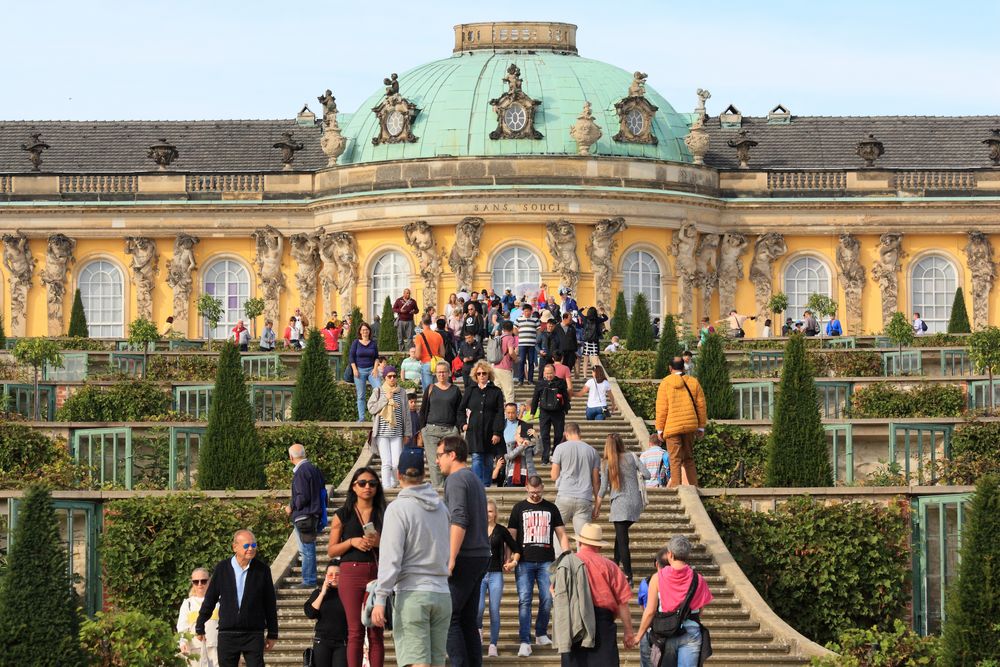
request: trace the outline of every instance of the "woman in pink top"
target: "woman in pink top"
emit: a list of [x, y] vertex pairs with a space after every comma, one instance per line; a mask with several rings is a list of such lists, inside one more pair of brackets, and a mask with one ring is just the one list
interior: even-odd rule
[[[687, 563], [691, 550], [691, 542], [685, 536], [674, 536], [667, 544], [667, 560], [670, 566], [662, 568], [650, 581], [647, 602], [636, 637], [642, 637], [650, 627], [656, 610], [669, 613], [681, 607], [687, 595], [693, 577], [698, 577], [698, 582], [689, 606], [690, 612], [682, 624], [685, 633], [663, 640], [654, 636], [651, 664], [663, 667], [699, 667], [711, 654], [711, 646], [707, 629], [701, 628], [700, 613], [704, 606], [712, 601], [713, 597], [703, 576], [695, 572]], [[671, 658], [676, 654], [676, 662]], [[662, 664], [659, 656], [663, 656]]]

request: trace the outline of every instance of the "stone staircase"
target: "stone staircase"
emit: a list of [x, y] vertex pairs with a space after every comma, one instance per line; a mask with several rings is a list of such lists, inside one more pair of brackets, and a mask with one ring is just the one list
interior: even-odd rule
[[[769, 609], [738, 568], [713, 527], [694, 488], [649, 489], [650, 503], [639, 522], [631, 527], [631, 551], [636, 583], [653, 572], [655, 555], [672, 535], [685, 534], [695, 546], [690, 564], [705, 576], [715, 598], [702, 614], [705, 624], [712, 632], [714, 655], [707, 664], [720, 667], [745, 667], [749, 665], [807, 665], [810, 657], [827, 651], [797, 634]], [[296, 557], [286, 575], [277, 582], [281, 640], [267, 656], [267, 665], [301, 665], [302, 649], [309, 645], [313, 624], [303, 615], [303, 605], [309, 592], [296, 587], [301, 583], [301, 571]], [[513, 573], [506, 575], [501, 611], [502, 621], [497, 658], [483, 658], [489, 665], [559, 665], [559, 654], [550, 647], [534, 647], [531, 658], [518, 658], [517, 589]], [[637, 420], [628, 408], [615, 413], [611, 420], [587, 422], [584, 417], [585, 398], [575, 399], [567, 420], [580, 423], [583, 439], [601, 451], [608, 432], [621, 432], [630, 450], [641, 451]], [[505, 522], [513, 505], [525, 497], [524, 489], [489, 489], [488, 496], [497, 502], [501, 524]], [[540, 466], [540, 454], [536, 451], [536, 465], [546, 484], [546, 499], [555, 498], [554, 483], [549, 480], [549, 466]], [[614, 531], [608, 519], [609, 502], [605, 500], [600, 519], [608, 541], [613, 541]], [[620, 650], [623, 665], [639, 665], [639, 652]], [[319, 569], [325, 568], [326, 533], [317, 542]], [[396, 664], [390, 633], [386, 634], [386, 665]], [[642, 611], [633, 600], [633, 626], [637, 630]], [[530, 400], [530, 389], [517, 388], [518, 401]], [[331, 497], [331, 511], [342, 502], [342, 492]], [[489, 611], [487, 604], [483, 626], [488, 641]], [[294, 552], [294, 536], [283, 552], [285, 557]], [[620, 406], [625, 402], [615, 384], [616, 402]]]

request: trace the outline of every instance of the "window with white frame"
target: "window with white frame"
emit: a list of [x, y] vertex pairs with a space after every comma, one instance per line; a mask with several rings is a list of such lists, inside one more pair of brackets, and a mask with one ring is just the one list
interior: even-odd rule
[[537, 255], [527, 248], [518, 246], [512, 246], [499, 253], [493, 261], [492, 272], [493, 289], [499, 294], [503, 294], [505, 289], [511, 289], [513, 294], [519, 297], [521, 293], [536, 292], [541, 282], [540, 264]]
[[627, 254], [623, 261], [623, 270], [622, 274], [623, 290], [629, 313], [631, 313], [636, 295], [641, 293], [645, 295], [652, 318], [661, 317], [662, 302], [661, 287], [661, 271], [659, 263], [651, 253], [640, 250], [635, 250]]
[[119, 338], [124, 336], [124, 278], [121, 270], [112, 262], [105, 260], [97, 260], [87, 263], [80, 272], [77, 285], [80, 290], [88, 327], [88, 333], [91, 337], [104, 338]]
[[[245, 319], [244, 304], [250, 296], [250, 274], [246, 267], [238, 261], [227, 259], [221, 259], [210, 264], [204, 271], [204, 292], [215, 297], [222, 303], [222, 316], [218, 324], [212, 332], [212, 337], [217, 339], [226, 338], [238, 320]], [[207, 321], [204, 325], [204, 335], [208, 336], [209, 326]]]
[[911, 295], [912, 311], [920, 313], [930, 332], [946, 332], [951, 313], [951, 308], [957, 287], [957, 268], [951, 260], [939, 255], [930, 255], [922, 258], [914, 266], [911, 273]]
[[[807, 256], [797, 258], [786, 266], [784, 274], [784, 291], [788, 301], [788, 307], [785, 316], [797, 320], [801, 319], [812, 294], [820, 294], [831, 298], [831, 283], [829, 270], [825, 264], [816, 258]], [[815, 314], [819, 320], [819, 314]]]
[[376, 315], [381, 315], [382, 309], [387, 296], [393, 302], [402, 295], [403, 289], [410, 287], [410, 264], [401, 252], [391, 251], [380, 256], [373, 265], [370, 280], [370, 300], [369, 315], [370, 321]]

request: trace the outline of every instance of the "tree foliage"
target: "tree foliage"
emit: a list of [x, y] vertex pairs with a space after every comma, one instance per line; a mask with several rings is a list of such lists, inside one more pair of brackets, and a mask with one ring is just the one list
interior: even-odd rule
[[6, 336], [3, 316], [4, 315], [0, 314], [0, 349], [6, 349], [7, 338]]
[[610, 330], [611, 336], [619, 336], [621, 339], [627, 337], [629, 329], [629, 318], [627, 304], [625, 296], [623, 292], [619, 291], [617, 295], [611, 321]]
[[[377, 342], [377, 346], [381, 355], [391, 351], [397, 351], [398, 347], [398, 342], [397, 331], [393, 321], [393, 314], [391, 297], [387, 296], [384, 301], [380, 319], [380, 327]], [[404, 353], [408, 350], [402, 350]]]
[[993, 384], [994, 373], [1000, 371], [1000, 328], [993, 326], [988, 326], [980, 329], [969, 336], [969, 357], [979, 373], [987, 372], [990, 382], [990, 389], [989, 393], [991, 411], [995, 410], [995, 400]]
[[725, 354], [722, 337], [718, 334], [709, 334], [702, 345], [696, 358], [696, 374], [704, 392], [706, 399], [708, 419], [731, 419], [736, 417], [736, 409], [735, 398], [730, 379], [728, 363]]
[[34, 396], [33, 417], [36, 422], [40, 417], [40, 403], [39, 376], [41, 369], [47, 366], [54, 368], [63, 368], [63, 361], [58, 343], [52, 340], [41, 338], [23, 338], [18, 340], [12, 352], [16, 360], [20, 363], [32, 366], [34, 372], [33, 377]]
[[221, 300], [207, 293], [202, 293], [196, 304], [199, 315], [208, 323], [208, 340], [211, 342], [214, 329], [216, 328], [223, 315], [223, 306]]
[[89, 336], [89, 331], [84, 306], [83, 304], [81, 290], [76, 288], [72, 307], [68, 332], [68, 336], [85, 338]]
[[889, 323], [885, 328], [885, 335], [897, 346], [900, 353], [902, 352], [902, 348], [912, 345], [915, 338], [914, 330], [912, 325], [901, 312], [896, 311], [893, 315]]
[[652, 323], [647, 301], [644, 294], [640, 292], [635, 295], [627, 337], [628, 349], [633, 350], [655, 350], [655, 340]]
[[244, 312], [251, 326], [254, 338], [256, 336], [256, 320], [263, 314], [265, 307], [265, 301], [262, 297], [248, 298], [244, 303]]
[[122, 665], [133, 667], [186, 667], [188, 663], [177, 651], [177, 636], [172, 626], [167, 621], [151, 617], [139, 611], [114, 611], [110, 612], [97, 612], [94, 619], [84, 621], [80, 631], [80, 641], [92, 667], [118, 667]]
[[775, 292], [770, 298], [767, 304], [767, 310], [776, 315], [784, 312], [788, 306], [788, 298], [784, 292]]
[[664, 318], [657, 349], [656, 364], [653, 377], [657, 379], [663, 378], [668, 372], [669, 364], [673, 357], [678, 356], [682, 353], [682, 349], [678, 339], [675, 320], [673, 314], [667, 314]]
[[249, 400], [245, 378], [238, 349], [234, 343], [226, 342], [222, 348], [210, 406], [208, 422], [200, 454], [199, 485], [202, 489], [262, 489], [265, 485], [264, 462], [255, 427], [252, 407]]
[[767, 467], [767, 485], [774, 487], [824, 487], [833, 485], [833, 477], [812, 369], [806, 357], [804, 336], [797, 334], [790, 337], [785, 349], [783, 370], [778, 392], [769, 443]]
[[143, 356], [143, 375], [145, 375], [148, 362], [148, 354], [150, 347], [161, 337], [155, 324], [144, 317], [140, 317], [130, 323], [128, 333], [128, 343], [134, 349], [141, 349]]
[[292, 402], [292, 420], [297, 421], [331, 421], [335, 419], [335, 408], [333, 390], [334, 381], [324, 343], [324, 338], [318, 329], [314, 328], [309, 331], [305, 350], [300, 358], [297, 377]]
[[946, 608], [947, 612], [943, 630], [943, 652], [941, 664], [946, 667], [973, 667], [986, 659], [1000, 660], [1000, 542], [996, 539], [1000, 531], [1000, 477], [989, 475], [981, 478], [970, 504], [969, 516], [962, 533], [961, 559], [957, 581], [950, 589]]
[[832, 318], [837, 312], [839, 304], [827, 295], [817, 293], [810, 294], [807, 304], [807, 308], [812, 311], [821, 318]]
[[353, 341], [357, 339], [360, 326], [363, 321], [363, 316], [360, 307], [356, 306], [351, 310], [350, 319], [350, 327], [345, 333], [345, 340], [341, 345], [343, 357], [342, 368], [348, 366], [348, 361], [350, 348]]
[[32, 486], [24, 496], [9, 553], [8, 567], [0, 586], [0, 664], [38, 667], [82, 667], [84, 662], [77, 636], [80, 621], [77, 611], [78, 601], [69, 580], [67, 555], [60, 535], [52, 499], [47, 489]]
[[871, 665], [900, 666], [936, 665], [940, 650], [940, 638], [936, 636], [922, 637], [897, 618], [893, 623], [892, 630], [880, 630], [877, 626], [869, 629], [851, 629], [841, 632], [836, 642], [829, 642], [826, 647], [837, 654], [832, 656], [814, 657], [811, 662], [811, 667], [867, 667]]
[[947, 327], [947, 334], [971, 333], [971, 328], [965, 302], [963, 291], [961, 287], [956, 289], [952, 307], [951, 315]]

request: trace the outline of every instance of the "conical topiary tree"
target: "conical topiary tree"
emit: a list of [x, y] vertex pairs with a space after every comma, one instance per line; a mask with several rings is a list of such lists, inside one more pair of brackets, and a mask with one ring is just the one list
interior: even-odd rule
[[806, 356], [804, 335], [792, 335], [785, 347], [783, 367], [768, 445], [767, 487], [824, 487], [833, 485], [833, 477], [812, 368]]
[[662, 379], [668, 372], [669, 364], [673, 357], [681, 354], [682, 350], [677, 337], [677, 331], [673, 314], [667, 314], [664, 319], [660, 337], [657, 349], [657, 354], [654, 375], [655, 379]]
[[89, 336], [89, 331], [87, 323], [85, 310], [83, 304], [81, 290], [76, 288], [69, 324], [68, 336], [85, 338]]
[[0, 663], [7, 665], [22, 665], [36, 667], [81, 667], [84, 663], [78, 638], [80, 620], [77, 611], [78, 601], [69, 580], [67, 556], [60, 536], [52, 500], [46, 488], [34, 487], [28, 489], [21, 503], [17, 524], [10, 547], [8, 565], [0, 591]]
[[956, 291], [953, 301], [951, 315], [947, 327], [947, 333], [951, 334], [964, 333], [971, 333], [971, 328], [965, 303], [963, 291], [960, 286]]
[[351, 311], [350, 318], [350, 327], [346, 333], [346, 338], [341, 344], [342, 353], [343, 355], [342, 368], [346, 368], [349, 363], [349, 353], [352, 342], [357, 339], [358, 331], [363, 320], [363, 316], [359, 307], [355, 306]]
[[696, 360], [696, 374], [705, 394], [708, 419], [731, 419], [736, 417], [736, 407], [735, 398], [730, 379], [728, 365], [721, 335], [715, 334], [709, 334], [699, 350]]
[[393, 323], [393, 314], [391, 297], [387, 296], [384, 302], [382, 312], [380, 318], [380, 326], [377, 344], [380, 354], [384, 354], [393, 351], [397, 351], [398, 344], [397, 337], [397, 330]]
[[292, 419], [296, 421], [312, 420], [323, 421], [333, 421], [335, 417], [333, 378], [324, 344], [324, 337], [318, 329], [312, 328], [308, 334], [305, 350], [300, 358], [297, 378], [292, 401]]
[[980, 478], [962, 534], [961, 559], [957, 582], [950, 588], [946, 608], [946, 618], [943, 629], [941, 665], [945, 667], [971, 667], [989, 659], [1000, 660], [1000, 543], [997, 539], [1000, 529], [1000, 479], [993, 474]]
[[630, 319], [627, 337], [628, 346], [629, 350], [653, 350], [655, 346], [655, 339], [649, 310], [645, 295], [639, 291], [635, 298]]
[[6, 342], [7, 342], [4, 324], [3, 314], [0, 314], [0, 350], [6, 349]]
[[617, 295], [611, 321], [610, 330], [611, 336], [618, 336], [623, 339], [627, 336], [629, 327], [629, 318], [626, 299], [624, 293], [619, 291]]
[[200, 487], [205, 490], [242, 489], [265, 489], [264, 457], [255, 429], [253, 409], [250, 403], [239, 351], [231, 340], [223, 343], [214, 386], [206, 431], [200, 453], [198, 480]]

